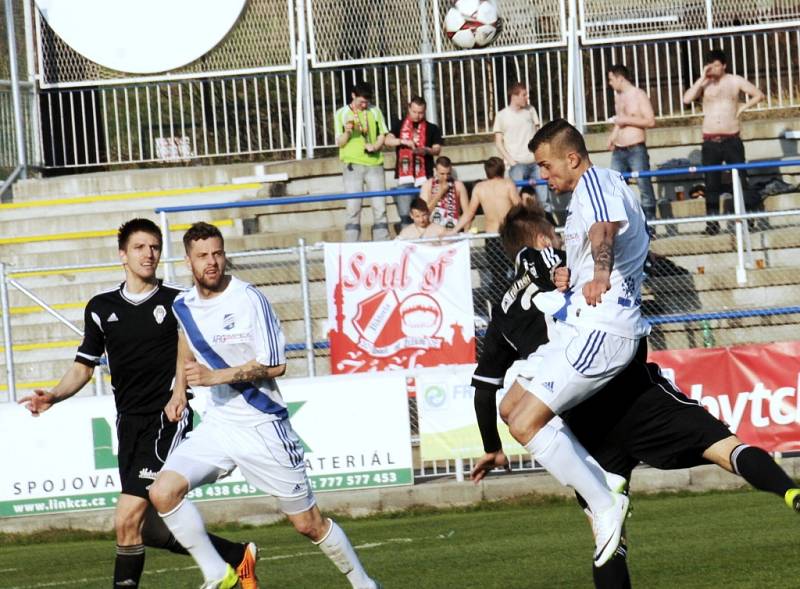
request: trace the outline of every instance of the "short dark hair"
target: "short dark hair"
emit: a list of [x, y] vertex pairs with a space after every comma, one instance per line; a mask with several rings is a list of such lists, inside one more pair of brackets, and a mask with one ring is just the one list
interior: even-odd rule
[[124, 223], [119, 227], [117, 235], [118, 247], [120, 251], [125, 250], [132, 234], [138, 232], [146, 232], [158, 238], [160, 244], [163, 244], [163, 237], [160, 228], [151, 220], [144, 218], [134, 218]]
[[373, 96], [372, 90], [368, 84], [364, 81], [360, 81], [353, 85], [351, 90], [351, 94], [357, 97], [361, 97], [368, 100], [372, 100]]
[[524, 91], [528, 90], [527, 86], [521, 82], [516, 82], [509, 87], [509, 96], [517, 95]]
[[498, 157], [494, 156], [487, 159], [484, 163], [484, 169], [488, 179], [503, 177], [506, 168], [503, 160]]
[[616, 76], [620, 76], [629, 81], [631, 81], [630, 73], [628, 69], [625, 65], [619, 64], [614, 64], [609, 67], [607, 72]]
[[420, 197], [416, 197], [410, 204], [410, 209], [417, 210], [425, 213], [429, 212], [429, 208], [425, 200]]
[[446, 156], [439, 156], [435, 161], [435, 165], [438, 166], [440, 165], [447, 168], [451, 168], [452, 166], [452, 162], [450, 158]]
[[521, 248], [525, 246], [534, 246], [537, 235], [542, 234], [551, 236], [553, 232], [553, 226], [546, 217], [543, 207], [536, 201], [526, 199], [523, 203], [512, 207], [507, 214], [499, 229], [499, 234], [504, 249], [508, 257], [513, 260]]
[[722, 65], [727, 65], [727, 57], [725, 52], [721, 49], [712, 49], [707, 55], [706, 64], [709, 64], [715, 61], [719, 61]]
[[209, 239], [215, 237], [221, 240], [224, 248], [224, 239], [219, 229], [215, 226], [202, 221], [192, 224], [191, 226], [186, 232], [183, 237], [183, 242], [186, 253], [188, 254], [192, 242]]
[[574, 151], [584, 158], [588, 158], [589, 154], [582, 134], [572, 125], [564, 119], [556, 119], [547, 123], [537, 131], [533, 138], [529, 143], [528, 148], [531, 152], [535, 152], [541, 144], [549, 144], [557, 149], [560, 154], [566, 151]]
[[426, 107], [427, 105], [425, 99], [417, 95], [414, 95], [409, 101], [409, 106], [412, 104], [417, 104], [415, 105]]

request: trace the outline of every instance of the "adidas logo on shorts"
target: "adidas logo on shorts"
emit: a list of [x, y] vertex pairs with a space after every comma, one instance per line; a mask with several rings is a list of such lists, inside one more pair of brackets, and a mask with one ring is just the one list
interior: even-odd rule
[[548, 381], [541, 384], [546, 389], [551, 392], [553, 392], [554, 386], [554, 382], [552, 381]]

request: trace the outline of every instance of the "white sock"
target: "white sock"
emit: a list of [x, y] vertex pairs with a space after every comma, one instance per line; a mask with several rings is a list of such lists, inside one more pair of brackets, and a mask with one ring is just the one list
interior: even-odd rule
[[593, 460], [589, 462], [589, 454], [572, 434], [571, 430], [565, 426], [558, 430], [548, 423], [524, 446], [547, 471], [562, 484], [573, 488], [582, 496], [593, 513], [599, 513], [613, 505], [613, 498], [606, 484], [603, 470]]
[[200, 568], [206, 581], [222, 579], [227, 571], [227, 564], [221, 557], [213, 546], [207, 534], [201, 514], [194, 504], [184, 499], [178, 506], [168, 513], [164, 514], [159, 513], [166, 525], [180, 544], [189, 552]]
[[346, 575], [353, 588], [364, 589], [375, 587], [374, 581], [368, 576], [360, 562], [356, 553], [345, 533], [333, 520], [329, 518], [330, 527], [327, 533], [321, 540], [314, 542], [342, 573]]

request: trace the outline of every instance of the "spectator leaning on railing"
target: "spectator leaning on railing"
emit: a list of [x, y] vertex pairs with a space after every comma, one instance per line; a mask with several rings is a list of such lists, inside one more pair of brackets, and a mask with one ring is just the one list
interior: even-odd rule
[[[382, 113], [378, 107], [370, 106], [372, 93], [367, 83], [359, 82], [351, 90], [351, 102], [337, 111], [334, 116], [335, 135], [343, 168], [344, 191], [348, 193], [381, 191], [385, 189], [384, 160], [382, 150], [387, 130]], [[346, 201], [345, 241], [359, 241], [361, 235], [361, 218], [362, 199], [351, 198]], [[389, 238], [386, 210], [385, 196], [370, 198], [373, 218], [372, 235], [373, 240], [385, 240]]]
[[[395, 174], [400, 188], [420, 187], [429, 178], [433, 177], [434, 157], [440, 154], [443, 142], [440, 126], [426, 120], [426, 101], [417, 95], [410, 99], [405, 117], [395, 120], [385, 140], [386, 146], [395, 148], [396, 155]], [[414, 195], [399, 195], [394, 197], [402, 229], [411, 225], [410, 206], [414, 199]]]
[[[765, 96], [761, 90], [741, 76], [726, 73], [727, 61], [726, 55], [722, 50], [716, 49], [709, 52], [702, 76], [684, 93], [683, 102], [688, 105], [702, 96], [703, 116], [703, 124], [702, 165], [732, 164], [745, 162], [745, 154], [744, 145], [740, 137], [740, 114], [763, 100]], [[722, 172], [708, 172], [706, 176], [706, 210], [709, 215], [719, 214], [719, 202], [722, 183]], [[748, 195], [745, 170], [739, 171], [748, 211], [761, 209], [759, 198]], [[720, 230], [719, 222], [713, 221], [707, 224], [706, 233], [712, 235], [718, 234]], [[744, 93], [747, 98], [746, 102], [740, 103], [739, 94]]]
[[439, 237], [445, 233], [446, 229], [440, 225], [431, 223], [428, 207], [425, 201], [419, 197], [415, 197], [410, 206], [410, 217], [412, 220], [412, 224], [404, 227], [397, 237], [400, 240], [408, 240]]

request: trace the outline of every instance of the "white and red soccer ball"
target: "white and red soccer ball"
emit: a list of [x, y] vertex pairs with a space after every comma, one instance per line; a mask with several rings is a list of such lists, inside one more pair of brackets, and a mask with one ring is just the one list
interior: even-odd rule
[[445, 15], [444, 27], [447, 37], [458, 47], [464, 49], [471, 49], [484, 47], [492, 43], [501, 29], [502, 21], [499, 15], [495, 0], [457, 0]]

